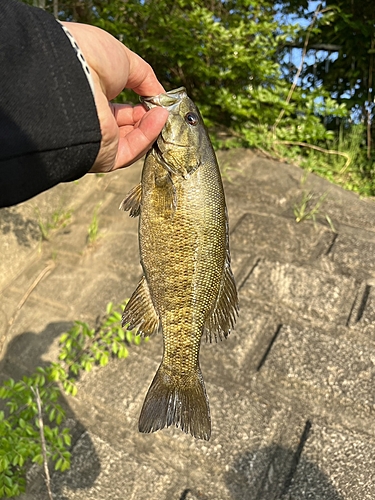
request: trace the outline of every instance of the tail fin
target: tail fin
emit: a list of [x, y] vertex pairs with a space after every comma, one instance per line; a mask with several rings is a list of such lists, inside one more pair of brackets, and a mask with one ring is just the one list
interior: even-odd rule
[[211, 424], [209, 406], [208, 400], [201, 371], [199, 367], [193, 372], [182, 376], [174, 377], [161, 364], [147, 393], [142, 409], [139, 421], [139, 431], [147, 433], [156, 431], [174, 424], [186, 433], [190, 433], [195, 437], [201, 439], [209, 440], [211, 433]]

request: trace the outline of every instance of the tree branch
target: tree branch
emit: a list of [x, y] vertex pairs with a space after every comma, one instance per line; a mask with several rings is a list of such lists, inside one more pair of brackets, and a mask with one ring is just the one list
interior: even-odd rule
[[[315, 50], [321, 50], [329, 52], [338, 52], [342, 49], [342, 45], [338, 45], [325, 43], [317, 43], [315, 44], [311, 44], [308, 48]], [[284, 46], [286, 47], [299, 48], [303, 48], [303, 45], [291, 42], [286, 42]]]
[[276, 140], [273, 144], [283, 144], [294, 145], [303, 147], [307, 147], [318, 151], [323, 153], [330, 154], [339, 155], [345, 157], [347, 160], [345, 164], [339, 173], [343, 174], [350, 164], [351, 162], [351, 157], [346, 153], [334, 150], [329, 150], [310, 144], [302, 142], [294, 141], [280, 141]]
[[[298, 82], [298, 80], [302, 71], [305, 58], [307, 52], [307, 48], [311, 32], [317, 18], [319, 14], [328, 9], [321, 10], [322, 4], [319, 4], [315, 12], [312, 20], [308, 28], [305, 40], [301, 58], [301, 62], [289, 92], [286, 100], [286, 104], [289, 104], [293, 94]], [[285, 108], [281, 110], [281, 111], [273, 127], [273, 132], [275, 136], [276, 129], [285, 113]]]
[[49, 474], [48, 463], [46, 445], [44, 433], [44, 426], [43, 422], [42, 413], [41, 401], [39, 392], [38, 387], [31, 387], [32, 392], [33, 392], [36, 399], [38, 410], [38, 419], [40, 434], [42, 449], [43, 461], [45, 476], [45, 481], [48, 493], [49, 499], [53, 500], [53, 498], [50, 483], [50, 476]]

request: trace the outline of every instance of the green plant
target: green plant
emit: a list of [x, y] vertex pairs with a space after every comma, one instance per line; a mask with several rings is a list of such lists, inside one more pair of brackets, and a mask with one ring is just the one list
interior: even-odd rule
[[375, 196], [375, 157], [368, 158], [364, 140], [365, 125], [361, 124], [352, 124], [350, 125], [341, 125], [338, 136], [328, 145], [342, 154], [345, 153], [351, 160], [349, 164], [343, 162], [338, 156], [329, 158], [325, 161], [320, 162], [321, 168], [326, 168], [333, 172], [334, 182], [342, 186], [346, 189], [354, 191], [363, 196]]
[[[293, 209], [294, 216], [297, 223], [308, 220], [312, 220], [315, 225], [316, 218], [320, 213], [322, 206], [327, 197], [328, 193], [323, 193], [317, 200], [313, 192], [309, 192], [303, 191], [302, 196], [300, 200], [294, 204]], [[335, 228], [329, 215], [325, 213], [324, 217], [332, 231], [332, 232], [336, 232]]]
[[44, 426], [44, 435], [48, 452], [48, 458], [54, 462], [56, 470], [66, 470], [70, 464], [70, 436], [69, 429], [64, 428], [64, 421], [65, 413], [58, 402], [60, 391], [54, 380], [51, 369], [38, 367], [32, 376], [24, 378], [20, 381], [16, 382], [12, 379], [5, 382], [0, 388], [0, 398], [6, 400], [6, 413], [0, 412], [0, 498], [17, 496], [24, 490], [26, 469], [31, 463], [35, 462], [42, 465], [43, 461], [43, 453], [38, 421], [38, 407], [33, 390], [38, 389], [44, 412], [44, 419], [49, 423]]
[[375, 196], [375, 158], [368, 160], [363, 143], [363, 125], [358, 124], [341, 128], [339, 135], [331, 138], [325, 142], [320, 141], [324, 147], [320, 147], [309, 144], [291, 141], [278, 141], [266, 143], [265, 149], [283, 161], [291, 162], [299, 166], [349, 190], [357, 192], [360, 196]]
[[325, 200], [328, 194], [323, 194], [317, 201], [313, 201], [314, 195], [312, 192], [308, 192], [304, 191], [301, 198], [299, 202], [294, 204], [293, 210], [296, 222], [298, 223], [307, 220], [312, 220], [315, 222], [317, 214], [319, 213], [321, 206]]
[[95, 207], [92, 219], [88, 228], [87, 241], [89, 246], [93, 245], [97, 240], [99, 236], [99, 226], [98, 211], [100, 207], [100, 203]]
[[[0, 399], [5, 400], [6, 411], [0, 411], [0, 498], [10, 498], [18, 495], [25, 490], [27, 468], [34, 462], [48, 468], [47, 460], [54, 464], [54, 469], [63, 471], [69, 468], [71, 455], [69, 450], [71, 442], [70, 430], [65, 425], [65, 411], [59, 403], [61, 395], [60, 387], [68, 394], [75, 396], [78, 390], [77, 381], [82, 372], [89, 371], [96, 365], [100, 367], [106, 365], [112, 357], [123, 358], [128, 357], [128, 348], [131, 344], [140, 345], [141, 337], [121, 326], [121, 316], [126, 303], [115, 306], [110, 302], [102, 319], [92, 328], [86, 322], [76, 321], [70, 329], [60, 337], [61, 348], [58, 361], [51, 363], [45, 367], [38, 367], [31, 376], [24, 376], [21, 381], [7, 380], [0, 388]], [[41, 439], [41, 427], [45, 443]]]
[[122, 312], [125, 304], [115, 308], [111, 302], [107, 306], [106, 314], [103, 319], [96, 328], [90, 328], [87, 322], [75, 321], [73, 327], [67, 332], [63, 334], [60, 340], [61, 344], [61, 351], [59, 357], [60, 362], [57, 367], [58, 371], [62, 367], [65, 373], [63, 383], [64, 390], [69, 394], [75, 395], [77, 392], [76, 380], [82, 371], [91, 371], [94, 365], [105, 366], [113, 355], [118, 358], [125, 358], [129, 355], [127, 346], [131, 344], [139, 345], [143, 339], [132, 331], [122, 328], [121, 323]]
[[50, 219], [46, 221], [44, 221], [41, 215], [40, 211], [38, 207], [36, 207], [35, 210], [37, 216], [37, 220], [38, 224], [41, 234], [42, 240], [48, 240], [50, 236], [51, 231], [66, 227], [70, 223], [72, 214], [72, 210], [67, 210], [65, 211], [61, 208], [54, 211]]

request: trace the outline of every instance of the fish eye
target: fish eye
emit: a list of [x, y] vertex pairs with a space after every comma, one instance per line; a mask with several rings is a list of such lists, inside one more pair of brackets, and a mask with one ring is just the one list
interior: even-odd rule
[[185, 121], [190, 125], [194, 126], [198, 124], [199, 120], [198, 115], [192, 112], [188, 112], [185, 116]]

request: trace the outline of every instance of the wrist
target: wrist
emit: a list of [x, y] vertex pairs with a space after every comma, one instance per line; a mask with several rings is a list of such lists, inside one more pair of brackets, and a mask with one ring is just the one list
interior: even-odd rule
[[101, 88], [108, 100], [114, 99], [125, 87], [128, 81], [130, 64], [125, 46], [114, 37], [105, 31], [97, 27], [79, 23], [71, 22], [62, 22], [61, 24], [72, 34], [82, 52], [91, 73], [96, 72], [99, 78]]
[[56, 19], [56, 20], [60, 25], [65, 34], [70, 42], [76, 54], [77, 58], [81, 65], [83, 70], [91, 89], [91, 90], [94, 95], [94, 84], [90, 69], [88, 64], [77, 42], [72, 34], [64, 23]]

